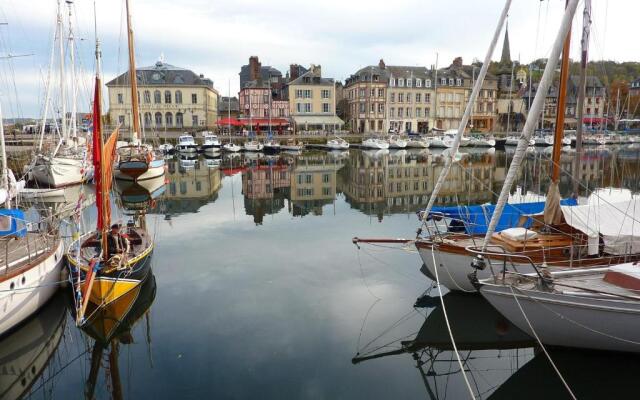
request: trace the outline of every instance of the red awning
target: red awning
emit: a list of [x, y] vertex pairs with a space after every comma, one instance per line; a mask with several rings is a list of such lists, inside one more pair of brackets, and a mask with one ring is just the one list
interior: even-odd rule
[[607, 123], [609, 122], [608, 118], [601, 118], [597, 117], [593, 118], [586, 117], [584, 118], [583, 119], [583, 123], [587, 124], [594, 123]]
[[248, 119], [241, 119], [240, 123], [245, 126], [253, 125], [251, 126], [258, 126], [260, 125], [267, 126], [270, 124], [273, 126], [285, 126], [289, 125], [288, 119], [282, 118], [272, 118], [271, 121], [267, 118], [268, 119], [252, 119], [251, 121]]
[[227, 126], [231, 125], [232, 126], [241, 126], [242, 124], [240, 121], [234, 118], [230, 118], [226, 117], [228, 118], [223, 118], [217, 121], [217, 125], [222, 125]]

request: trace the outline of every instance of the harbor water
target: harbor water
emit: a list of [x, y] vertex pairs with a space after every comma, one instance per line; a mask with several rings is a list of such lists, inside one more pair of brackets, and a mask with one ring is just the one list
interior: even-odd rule
[[[425, 206], [444, 162], [441, 150], [364, 151], [351, 149], [347, 152], [306, 151], [299, 153], [225, 155], [217, 157], [169, 158], [166, 178], [143, 188], [120, 187], [113, 191], [114, 221], [126, 223], [131, 210], [145, 209], [148, 228], [155, 237], [151, 276], [131, 301], [89, 329], [79, 330], [73, 320], [71, 295], [66, 288], [37, 315], [0, 340], [0, 398], [59, 399], [105, 398], [202, 399], [453, 399], [470, 398], [460, 364], [476, 397], [489, 399], [568, 398], [567, 392], [539, 345], [498, 314], [478, 295], [444, 292], [442, 302], [435, 284], [419, 271], [422, 263], [414, 247], [398, 245], [354, 246], [352, 237], [414, 238], [420, 223], [415, 213]], [[578, 398], [633, 398], [640, 362], [637, 356], [554, 348], [548, 352]], [[438, 205], [494, 203], [513, 155], [512, 150], [464, 149], [440, 195]], [[632, 146], [585, 149], [578, 172], [581, 183], [577, 195], [585, 202], [594, 190], [613, 199], [626, 199], [639, 191], [640, 148]], [[551, 166], [549, 149], [529, 150], [512, 200], [542, 200], [549, 184]], [[577, 194], [568, 175], [573, 173], [575, 153], [568, 147], [562, 154], [561, 194], [565, 197]], [[90, 198], [91, 188], [68, 189], [67, 204], [45, 205], [56, 210], [78, 204], [78, 199]], [[96, 212], [90, 203], [79, 220], [68, 219], [67, 226], [92, 227]], [[443, 301], [460, 356], [458, 363], [444, 318]]]

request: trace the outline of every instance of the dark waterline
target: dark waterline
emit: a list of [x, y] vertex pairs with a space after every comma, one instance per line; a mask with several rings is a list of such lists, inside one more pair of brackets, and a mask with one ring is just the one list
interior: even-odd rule
[[[407, 151], [386, 153], [351, 151], [346, 155], [317, 152], [273, 157], [170, 161], [168, 179], [163, 192], [150, 206], [146, 222], [157, 238], [152, 267], [155, 281], [142, 292], [129, 319], [118, 328], [118, 334], [104, 346], [94, 390], [96, 399], [111, 398], [120, 389], [124, 398], [319, 399], [468, 398], [468, 392], [447, 338], [437, 291], [419, 270], [421, 261], [412, 248], [354, 247], [351, 237], [412, 237], [419, 225], [414, 212], [425, 205], [442, 163], [436, 152]], [[453, 332], [475, 393], [482, 398], [567, 398], [567, 393], [534, 343], [491, 309], [478, 296], [445, 295]], [[6, 393], [2, 382], [24, 385], [25, 398], [84, 399], [97, 340], [78, 329], [66, 308], [67, 299], [56, 299], [33, 320], [1, 340], [0, 350], [0, 399]], [[640, 370], [638, 357], [571, 350], [554, 350], [551, 355], [579, 398], [628, 397], [635, 392], [634, 379]], [[463, 158], [441, 196], [441, 204], [494, 202], [512, 153], [475, 150]], [[613, 150], [593, 150], [583, 159], [585, 192], [601, 187], [626, 187], [635, 193], [638, 189], [639, 158], [637, 149], [629, 147]], [[523, 192], [545, 193], [551, 164], [543, 150], [529, 153], [519, 181]], [[427, 308], [413, 308], [414, 302], [426, 291], [434, 298]], [[355, 363], [351, 359], [378, 355], [390, 351], [399, 353]], [[564, 153], [562, 165], [569, 173], [572, 163], [572, 153]], [[110, 354], [117, 357], [118, 380], [108, 362]], [[565, 197], [573, 191], [566, 175], [561, 189]], [[90, 206], [84, 213], [88, 227], [95, 213]], [[128, 196], [124, 205], [131, 207], [142, 197]], [[38, 358], [29, 353], [29, 349], [42, 349]], [[127, 220], [122, 209], [113, 218]]]

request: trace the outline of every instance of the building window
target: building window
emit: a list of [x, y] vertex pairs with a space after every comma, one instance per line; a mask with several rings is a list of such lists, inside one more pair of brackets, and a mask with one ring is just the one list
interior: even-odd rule
[[375, 112], [375, 103], [371, 103], [370, 106], [370, 112], [373, 113]]
[[390, 102], [395, 102], [395, 93], [391, 93], [390, 98]]
[[327, 187], [323, 187], [322, 190], [323, 195], [326, 196], [330, 196], [331, 194], [331, 188]]
[[402, 118], [404, 114], [404, 109], [401, 107], [399, 107], [398, 110], [398, 118]]
[[365, 90], [364, 88], [360, 88], [358, 92], [358, 94], [360, 98], [364, 98], [365, 96]]
[[322, 182], [325, 183], [329, 183], [330, 181], [330, 175], [328, 174], [323, 174]]
[[416, 79], [416, 87], [422, 87], [422, 80], [420, 79]]
[[441, 78], [441, 85], [446, 85], [447, 81], [446, 78]]
[[125, 121], [125, 116], [123, 115], [119, 115], [118, 120], [118, 121], [120, 125], [124, 125]]
[[161, 92], [159, 90], [155, 90], [157, 91], [154, 91], [154, 103], [156, 104], [160, 104], [161, 102]]
[[396, 80], [395, 78], [391, 78], [390, 81], [390, 85], [391, 87], [395, 87], [396, 85]]
[[172, 102], [171, 99], [171, 92], [168, 90], [166, 90], [164, 94], [165, 96], [165, 102], [166, 104], [170, 104]]
[[169, 112], [168, 111], [165, 115], [165, 124], [168, 128], [169, 127], [173, 126], [173, 114]]
[[427, 117], [430, 115], [430, 110], [429, 108], [425, 108], [424, 111], [424, 116]]
[[415, 99], [416, 103], [418, 103], [422, 101], [421, 93], [416, 93], [416, 95]]
[[379, 113], [383, 113], [384, 111], [384, 104], [382, 103], [378, 103], [378, 111]]
[[462, 81], [459, 77], [457, 80], [456, 78], [456, 85], [458, 86], [462, 86]]
[[407, 87], [412, 87], [412, 81], [411, 79], [407, 79], [406, 84]]
[[303, 91], [304, 97], [305, 98], [312, 98], [312, 91], [310, 90], [305, 90]]
[[330, 91], [325, 89], [321, 91], [321, 96], [323, 99], [327, 99], [330, 98]]
[[425, 103], [430, 103], [430, 93], [425, 93]]
[[182, 104], [182, 94], [180, 90], [177, 90], [175, 93], [175, 103], [178, 104]]
[[161, 127], [162, 125], [162, 115], [160, 112], [156, 112], [155, 115], [155, 126], [157, 127]]
[[398, 102], [402, 103], [403, 101], [404, 103], [404, 93], [399, 93], [398, 96]]
[[117, 96], [117, 100], [118, 104], [123, 104], [123, 95], [122, 93], [118, 93]]
[[410, 103], [411, 101], [411, 93], [407, 93], [406, 95], [406, 99], [407, 103]]
[[428, 78], [425, 82], [425, 87], [430, 88], [431, 86], [431, 80], [429, 79]]
[[192, 104], [196, 104], [198, 103], [197, 98], [197, 94], [193, 93], [191, 96], [192, 102]]
[[150, 91], [146, 90], [144, 92], [144, 102], [148, 104], [149, 103], [151, 102], [150, 95]]
[[322, 106], [322, 112], [324, 113], [328, 113], [330, 112], [329, 109], [330, 106], [329, 103], [323, 103]]
[[454, 80], [453, 78], [449, 78], [449, 86], [453, 86], [454, 84]]
[[381, 131], [383, 130], [383, 122], [384, 121], [380, 120], [378, 122], [378, 130]]
[[416, 108], [416, 112], [415, 114], [416, 118], [420, 118], [422, 117], [421, 112], [421, 108]]
[[384, 89], [380, 88], [378, 90], [378, 97], [382, 98], [383, 96], [384, 98]]
[[360, 113], [364, 113], [365, 111], [365, 103], [359, 103], [359, 111]]
[[404, 87], [404, 80], [403, 78], [399, 78], [397, 82], [398, 82], [398, 86], [400, 87]]
[[183, 127], [183, 113], [179, 112], [177, 113], [176, 114], [176, 127], [181, 128]]
[[300, 89], [296, 89], [295, 92], [295, 98], [302, 98], [303, 95], [303, 91]]
[[411, 118], [411, 108], [407, 107], [406, 110], [406, 116], [407, 118]]
[[196, 115], [192, 115], [192, 126], [194, 127], [198, 126], [198, 116]]
[[146, 127], [150, 127], [152, 123], [152, 118], [151, 113], [147, 112], [145, 113], [144, 114], [144, 126]]
[[390, 113], [389, 113], [390, 118], [394, 118], [395, 116], [395, 108], [393, 107], [390, 108]]
[[309, 113], [313, 112], [312, 111], [312, 104], [310, 103], [305, 103], [304, 106], [304, 112]]
[[141, 101], [140, 97], [140, 93], [138, 90], [137, 95], [137, 101], [139, 105]]

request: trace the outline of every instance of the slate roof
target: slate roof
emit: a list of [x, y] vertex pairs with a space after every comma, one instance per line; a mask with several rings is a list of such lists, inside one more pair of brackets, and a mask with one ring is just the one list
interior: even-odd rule
[[[201, 75], [199, 75], [190, 70], [178, 67], [158, 61], [155, 65], [136, 69], [138, 85], [143, 86], [151, 86], [155, 85], [162, 86], [170, 85], [199, 86], [205, 86], [213, 89], [213, 81]], [[126, 86], [130, 85], [129, 72], [127, 71], [107, 83], [106, 86]]]

